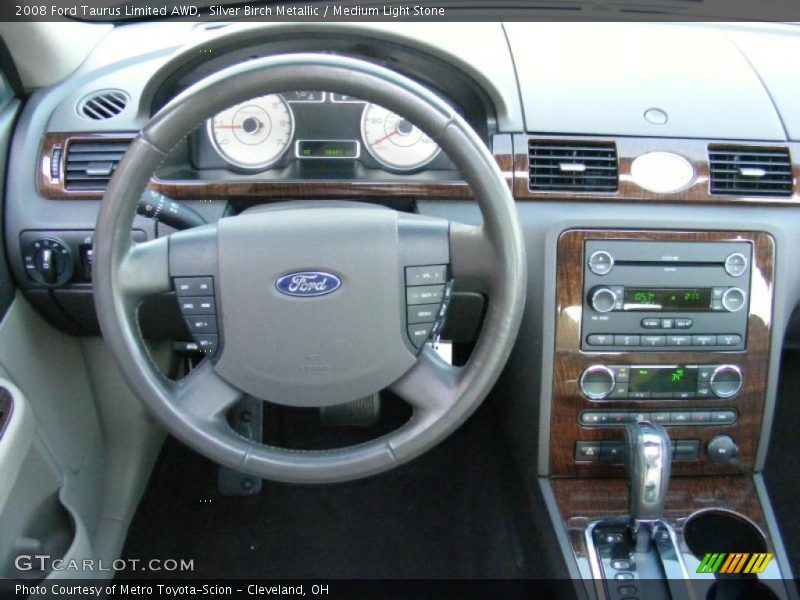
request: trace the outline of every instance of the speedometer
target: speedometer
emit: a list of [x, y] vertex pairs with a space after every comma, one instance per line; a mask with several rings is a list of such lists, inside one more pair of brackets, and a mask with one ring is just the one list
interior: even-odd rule
[[368, 104], [362, 113], [361, 132], [366, 148], [377, 161], [390, 168], [400, 170], [410, 170], [422, 167], [434, 159], [440, 152], [439, 146], [418, 128], [407, 120], [389, 110], [374, 104]]
[[209, 137], [215, 150], [230, 164], [246, 169], [263, 169], [276, 162], [290, 146], [294, 133], [294, 121], [292, 112], [286, 101], [278, 94], [271, 94], [246, 101], [219, 113], [207, 122]]

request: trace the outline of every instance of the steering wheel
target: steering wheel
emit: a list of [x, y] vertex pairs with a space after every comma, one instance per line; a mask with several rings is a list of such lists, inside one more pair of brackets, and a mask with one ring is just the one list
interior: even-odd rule
[[[515, 341], [524, 308], [526, 279], [524, 243], [512, 195], [492, 155], [467, 123], [444, 101], [416, 82], [382, 67], [353, 58], [316, 54], [288, 54], [249, 61], [222, 71], [192, 86], [159, 111], [133, 141], [108, 186], [97, 221], [94, 262], [94, 298], [102, 332], [130, 387], [151, 412], [175, 437], [214, 461], [261, 478], [290, 482], [319, 483], [349, 480], [383, 472], [416, 457], [448, 436], [478, 407], [500, 375]], [[438, 143], [468, 183], [483, 215], [483, 226], [470, 226], [364, 204], [356, 205], [286, 203], [276, 209], [247, 211], [219, 222], [142, 243], [132, 242], [131, 227], [138, 200], [157, 167], [174, 147], [197, 126], [220, 111], [254, 97], [300, 89], [319, 89], [354, 96], [380, 105], [407, 118]], [[332, 406], [354, 400], [388, 387], [413, 407], [410, 419], [393, 432], [357, 446], [319, 451], [297, 451], [256, 443], [235, 433], [226, 420], [226, 411], [245, 395], [292, 407]], [[445, 265], [446, 278], [480, 280], [489, 294], [488, 310], [471, 357], [462, 368], [449, 365], [430, 348], [410, 339], [407, 318], [411, 279], [424, 274], [414, 266]], [[166, 378], [152, 361], [138, 329], [137, 308], [146, 296], [204, 284], [214, 296], [219, 339], [216, 352], [177, 382]], [[446, 296], [451, 288], [436, 288]]]

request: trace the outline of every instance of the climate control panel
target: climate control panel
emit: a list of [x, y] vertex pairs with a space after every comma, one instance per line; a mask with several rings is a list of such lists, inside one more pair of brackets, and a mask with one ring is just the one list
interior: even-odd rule
[[582, 395], [591, 400], [654, 400], [727, 399], [735, 397], [743, 386], [743, 373], [739, 366], [732, 364], [708, 365], [624, 365], [612, 366], [597, 364], [586, 368], [580, 377], [579, 384]]

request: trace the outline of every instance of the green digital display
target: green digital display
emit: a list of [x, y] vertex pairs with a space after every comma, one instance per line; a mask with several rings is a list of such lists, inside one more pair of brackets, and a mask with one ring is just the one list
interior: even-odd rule
[[355, 159], [359, 157], [359, 142], [352, 140], [331, 140], [327, 141], [309, 140], [301, 140], [297, 142], [296, 152], [298, 158], [315, 159]]
[[697, 369], [692, 369], [681, 366], [672, 368], [650, 367], [646, 368], [638, 367], [631, 370], [629, 386], [629, 392], [670, 392], [674, 393], [687, 392], [697, 392]]
[[710, 309], [712, 293], [710, 288], [626, 288], [624, 292], [624, 310], [650, 310], [654, 309], [666, 311], [700, 311]]

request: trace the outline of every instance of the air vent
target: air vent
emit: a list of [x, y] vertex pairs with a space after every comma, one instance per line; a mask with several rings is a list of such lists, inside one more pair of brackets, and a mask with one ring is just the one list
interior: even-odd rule
[[788, 148], [755, 148], [720, 146], [709, 146], [710, 180], [710, 194], [717, 194], [743, 196], [782, 196], [787, 197], [792, 195], [792, 164]]
[[530, 140], [529, 145], [529, 186], [532, 191], [608, 192], [615, 192], [618, 187], [618, 173], [616, 145], [612, 143], [598, 143], [582, 142]]
[[120, 90], [103, 90], [105, 91], [96, 92], [86, 97], [79, 103], [78, 112], [82, 115], [90, 119], [98, 121], [110, 119], [118, 115], [126, 108], [129, 98], [127, 94]]
[[117, 139], [105, 141], [70, 141], [67, 147], [65, 166], [65, 186], [66, 190], [83, 191], [103, 191], [106, 187], [129, 145], [130, 141]]

